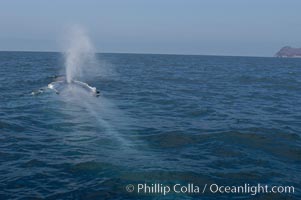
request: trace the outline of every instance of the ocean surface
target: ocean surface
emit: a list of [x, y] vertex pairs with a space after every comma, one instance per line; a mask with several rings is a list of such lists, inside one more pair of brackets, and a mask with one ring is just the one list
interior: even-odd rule
[[[53, 81], [54, 76], [64, 74], [64, 56], [59, 53], [17, 52], [0, 52], [0, 199], [190, 199], [301, 199], [301, 59], [291, 59], [248, 57], [198, 56], [135, 54], [97, 54], [99, 62], [97, 73], [86, 77], [84, 81], [100, 90], [101, 94], [98, 98], [90, 94], [73, 91], [60, 94], [45, 89], [43, 93], [36, 95], [30, 94]], [[260, 184], [295, 187], [294, 194], [224, 194], [212, 193], [208, 189], [202, 194], [204, 184], [214, 184], [227, 186], [254, 185]], [[171, 192], [167, 194], [146, 194], [137, 192], [137, 183], [170, 185], [179, 184], [184, 186], [191, 183], [200, 187], [200, 194], [179, 193]], [[134, 192], [127, 192], [127, 184], [133, 184]]]

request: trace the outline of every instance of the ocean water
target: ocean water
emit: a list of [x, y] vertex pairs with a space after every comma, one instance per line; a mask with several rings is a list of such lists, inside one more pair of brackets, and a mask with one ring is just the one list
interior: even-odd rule
[[[130, 54], [97, 54], [100, 64], [109, 69], [84, 81], [101, 90], [101, 96], [97, 98], [88, 94], [72, 92], [60, 95], [47, 91], [39, 95], [31, 95], [31, 92], [45, 86], [52, 81], [54, 76], [64, 73], [64, 57], [59, 53], [17, 52], [0, 52], [0, 199], [231, 199], [301, 199], [301, 59], [292, 59], [241, 57]], [[294, 186], [295, 194], [214, 194], [208, 190], [203, 194], [176, 193], [162, 194], [137, 194], [137, 188], [132, 192], [127, 192], [126, 187], [129, 183], [135, 186], [143, 183], [168, 185], [192, 183], [199, 186], [214, 184], [231, 186], [248, 184], [253, 185], [262, 184], [282, 186]]]

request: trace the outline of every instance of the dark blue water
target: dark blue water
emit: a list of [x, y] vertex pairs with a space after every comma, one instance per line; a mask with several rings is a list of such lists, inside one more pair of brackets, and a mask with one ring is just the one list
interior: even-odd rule
[[[108, 69], [113, 69], [114, 73], [97, 75], [85, 81], [101, 90], [101, 94], [99, 98], [83, 94], [58, 95], [49, 91], [36, 96], [31, 95], [32, 91], [45, 86], [52, 81], [54, 76], [62, 73], [64, 66], [63, 55], [56, 53], [0, 52], [0, 199], [231, 199], [300, 199], [301, 161], [301, 59], [195, 56], [165, 55], [111, 54], [99, 54], [100, 63]], [[249, 194], [212, 194], [208, 191], [204, 194], [137, 194], [137, 191], [130, 193], [125, 190], [126, 184], [157, 183], [168, 185], [192, 183], [201, 186], [214, 183], [221, 185], [265, 184], [272, 185], [295, 186], [295, 194], [260, 194], [253, 196]]]

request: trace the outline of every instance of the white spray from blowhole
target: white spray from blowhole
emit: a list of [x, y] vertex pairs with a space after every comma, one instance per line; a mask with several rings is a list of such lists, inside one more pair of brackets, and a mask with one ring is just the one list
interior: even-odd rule
[[[65, 91], [59, 94], [66, 103], [67, 107], [75, 105], [76, 109], [67, 108], [66, 112], [72, 111], [72, 115], [74, 114], [73, 110], [78, 110], [78, 114], [75, 116], [79, 122], [87, 123], [88, 121], [91, 126], [95, 125], [100, 127], [106, 131], [99, 133], [98, 137], [114, 139], [117, 143], [122, 144], [121, 147], [128, 147], [132, 146], [131, 142], [123, 137], [116, 128], [121, 128], [124, 124], [128, 124], [128, 118], [109, 100], [102, 96], [101, 88], [98, 88], [101, 94], [98, 98], [86, 92], [78, 87], [72, 87], [72, 81], [75, 80], [83, 81], [90, 80], [94, 82], [99, 78], [115, 77], [113, 66], [105, 62], [98, 60], [93, 46], [85, 30], [79, 26], [74, 26], [67, 33], [68, 36], [64, 56], [65, 54], [65, 67], [67, 86]], [[83, 113], [83, 110], [87, 111], [87, 115]]]
[[82, 28], [78, 26], [72, 28], [69, 34], [68, 33], [69, 36], [67, 40], [67, 49], [65, 52], [65, 63], [66, 75], [66, 79], [68, 83], [75, 79], [82, 79], [84, 75], [87, 75], [86, 71], [90, 69], [93, 66], [97, 65], [97, 60], [95, 56], [95, 50], [89, 38], [83, 28]]

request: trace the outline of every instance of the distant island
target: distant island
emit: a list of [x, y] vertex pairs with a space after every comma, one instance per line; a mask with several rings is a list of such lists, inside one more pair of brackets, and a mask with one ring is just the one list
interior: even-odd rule
[[275, 57], [283, 57], [292, 58], [301, 57], [301, 48], [295, 48], [288, 46], [286, 46], [282, 48], [275, 54]]

